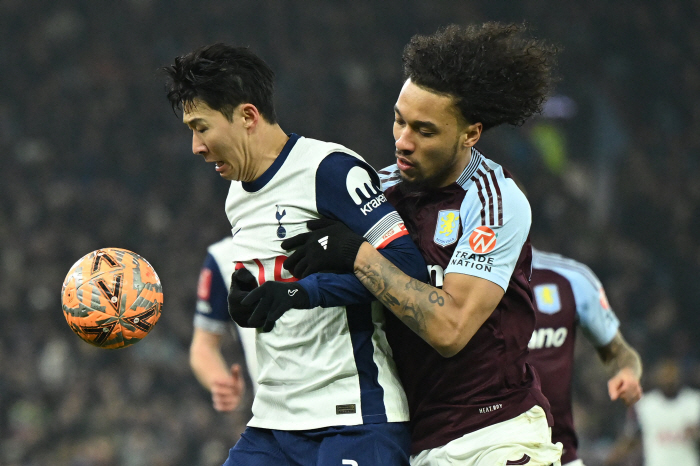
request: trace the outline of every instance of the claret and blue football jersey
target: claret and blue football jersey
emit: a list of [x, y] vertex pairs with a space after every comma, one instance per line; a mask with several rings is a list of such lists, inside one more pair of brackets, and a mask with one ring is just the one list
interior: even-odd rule
[[527, 363], [527, 345], [536, 323], [529, 283], [531, 256], [529, 236], [531, 213], [527, 199], [502, 167], [472, 148], [470, 161], [456, 182], [445, 187], [424, 192], [407, 193], [402, 190], [396, 165], [380, 171], [386, 196], [400, 214], [429, 268], [431, 284], [442, 287], [444, 274], [456, 273], [476, 276], [497, 284], [506, 292], [496, 308], [463, 349], [453, 357], [445, 358], [392, 315], [387, 318], [387, 332], [409, 403], [412, 427], [412, 454], [439, 447], [467, 434], [497, 423], [512, 419], [537, 405], [549, 412], [549, 406], [541, 391], [533, 370]]
[[533, 249], [532, 272], [531, 283], [537, 317], [536, 327], [529, 342], [529, 361], [536, 369], [541, 380], [542, 390], [550, 403], [554, 422], [552, 429], [552, 440], [563, 444], [562, 465], [576, 460], [578, 443], [573, 423], [571, 388], [573, 374], [575, 335], [578, 326], [594, 346], [599, 347], [609, 344], [619, 330], [619, 321], [609, 306], [604, 290], [598, 278], [586, 265], [559, 255]]

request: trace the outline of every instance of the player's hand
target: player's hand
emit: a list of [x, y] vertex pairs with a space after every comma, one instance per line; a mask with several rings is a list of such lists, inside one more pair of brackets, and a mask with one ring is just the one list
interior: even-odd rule
[[212, 382], [211, 390], [214, 409], [221, 412], [232, 411], [236, 409], [240, 403], [245, 389], [245, 384], [244, 379], [241, 373], [241, 367], [238, 363], [231, 366], [231, 376], [224, 379], [219, 379]]
[[344, 273], [352, 273], [354, 269], [354, 263], [361, 245], [365, 241], [364, 237], [354, 232], [343, 223], [338, 221], [323, 218], [307, 222], [307, 227], [312, 231], [286, 239], [281, 245], [283, 249], [288, 250], [297, 249], [294, 253], [285, 260], [283, 266], [297, 278], [303, 278], [311, 274], [319, 272]]
[[251, 273], [246, 268], [241, 268], [232, 274], [231, 284], [228, 296], [228, 308], [229, 314], [233, 321], [242, 327], [250, 327], [248, 321], [253, 312], [253, 307], [242, 304], [243, 299], [252, 291], [257, 287], [257, 282]]
[[248, 327], [262, 328], [263, 333], [271, 331], [274, 326], [276, 321], [287, 311], [291, 309], [307, 309], [311, 306], [308, 294], [301, 285], [295, 282], [267, 282], [262, 285], [251, 292], [243, 299], [242, 304], [255, 309], [247, 322]]
[[613, 377], [608, 382], [608, 389], [611, 401], [614, 401], [621, 398], [625, 405], [630, 406], [637, 402], [642, 397], [642, 388], [638, 378], [634, 374], [632, 370], [627, 368], [623, 368]]

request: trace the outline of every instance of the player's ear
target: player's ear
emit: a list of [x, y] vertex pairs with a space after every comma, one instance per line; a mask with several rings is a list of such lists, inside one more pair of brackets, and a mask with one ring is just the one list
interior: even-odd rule
[[240, 105], [240, 112], [243, 119], [243, 124], [246, 129], [252, 129], [256, 127], [259, 122], [261, 118], [259, 111], [256, 106], [250, 103], [245, 103]]
[[467, 124], [464, 129], [461, 136], [462, 140], [461, 146], [464, 148], [469, 148], [473, 146], [478, 142], [483, 131], [483, 124], [480, 122], [472, 124]]

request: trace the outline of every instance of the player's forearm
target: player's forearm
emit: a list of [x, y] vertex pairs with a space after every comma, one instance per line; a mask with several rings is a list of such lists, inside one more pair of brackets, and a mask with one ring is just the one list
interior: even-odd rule
[[[345, 274], [325, 273], [315, 273], [304, 278], [299, 281], [309, 295], [311, 305], [325, 307], [341, 306], [368, 303], [377, 299], [352, 273]], [[419, 280], [428, 280], [427, 267], [424, 260], [414, 244], [407, 235], [393, 241], [384, 248], [377, 251], [406, 275]]]
[[405, 324], [441, 354], [446, 357], [452, 356], [462, 349], [479, 327], [466, 325], [464, 319], [459, 319], [460, 310], [450, 295], [444, 291], [406, 275], [366, 242], [359, 250], [355, 263], [355, 275], [370, 292]]
[[608, 372], [609, 376], [613, 376], [623, 369], [630, 369], [635, 376], [639, 380], [642, 374], [642, 364], [639, 355], [625, 340], [619, 330], [612, 341], [607, 345], [598, 349], [598, 352]]
[[212, 390], [213, 381], [217, 379], [222, 379], [230, 376], [227, 366], [220, 352], [216, 349], [200, 346], [194, 346], [190, 348], [190, 366], [195, 376], [201, 385], [209, 391]]

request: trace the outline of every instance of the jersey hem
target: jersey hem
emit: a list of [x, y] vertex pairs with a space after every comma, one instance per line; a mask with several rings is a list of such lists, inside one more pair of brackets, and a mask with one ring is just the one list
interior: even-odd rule
[[338, 417], [315, 419], [313, 421], [301, 422], [297, 420], [292, 420], [285, 422], [281, 422], [278, 420], [267, 420], [253, 417], [246, 426], [273, 430], [294, 431], [309, 430], [337, 426], [350, 426], [368, 424], [400, 423], [409, 421], [408, 415], [402, 415], [398, 413], [387, 413], [386, 416], [387, 421], [377, 422], [372, 422], [367, 419], [369, 417], [379, 417], [379, 415], [371, 415], [360, 418], [354, 415], [351, 422], [347, 416], [348, 421], [344, 421]]

